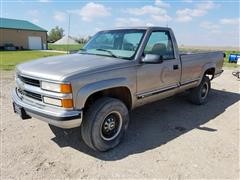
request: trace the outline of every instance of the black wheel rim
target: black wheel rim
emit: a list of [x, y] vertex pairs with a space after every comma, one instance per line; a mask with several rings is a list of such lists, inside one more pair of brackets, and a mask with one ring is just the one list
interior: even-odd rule
[[103, 139], [108, 141], [112, 140], [116, 138], [120, 132], [122, 125], [122, 118], [120, 114], [121, 113], [115, 112], [110, 112], [105, 118], [101, 126], [100, 134]]
[[201, 89], [201, 98], [204, 99], [207, 97], [209, 89], [208, 83], [204, 83]]

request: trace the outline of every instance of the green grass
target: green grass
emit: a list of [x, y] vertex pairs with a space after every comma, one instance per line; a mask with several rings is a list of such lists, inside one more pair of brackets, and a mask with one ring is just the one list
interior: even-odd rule
[[70, 45], [66, 46], [68, 45], [58, 45], [49, 43], [48, 45], [48, 49], [51, 50], [66, 51], [75, 51], [81, 49], [83, 46], [83, 44]]
[[52, 52], [34, 51], [0, 51], [0, 70], [13, 70], [17, 64], [27, 61], [44, 57], [60, 55], [62, 55], [62, 53]]
[[240, 51], [225, 51], [226, 56], [224, 60], [224, 66], [226, 67], [230, 67], [235, 68], [239, 66], [240, 65], [238, 65], [235, 63], [231, 63], [227, 62], [229, 61], [229, 55], [232, 54], [240, 54]]
[[[70, 45], [68, 46], [70, 47], [67, 47], [67, 45], [58, 45], [49, 43], [48, 46], [49, 49], [52, 50], [67, 51], [67, 49], [69, 48], [69, 51], [74, 51], [78, 50], [82, 48], [84, 44]], [[226, 55], [225, 59], [224, 60], [224, 66], [229, 67], [234, 67], [232, 68], [238, 67], [238, 65], [234, 63], [228, 63], [229, 54], [233, 53], [240, 54], [240, 51], [225, 51]], [[180, 48], [181, 51], [191, 51], [195, 53], [200, 52], [205, 50], [200, 49], [196, 49], [192, 48], [194, 49], [186, 48]]]
[[[13, 70], [17, 64], [27, 61], [39, 58], [51, 56], [61, 55], [63, 53], [54, 52], [34, 51], [0, 51], [0, 70]], [[228, 63], [229, 55], [229, 54], [233, 53], [240, 54], [240, 51], [226, 51], [226, 56], [224, 60], [224, 66], [227, 67], [235, 68], [239, 66], [238, 65], [234, 63]], [[54, 50], [64, 50], [65, 52], [66, 46], [67, 45], [51, 45]], [[78, 44], [80, 45], [71, 45], [69, 46], [71, 51], [78, 50], [84, 45]]]

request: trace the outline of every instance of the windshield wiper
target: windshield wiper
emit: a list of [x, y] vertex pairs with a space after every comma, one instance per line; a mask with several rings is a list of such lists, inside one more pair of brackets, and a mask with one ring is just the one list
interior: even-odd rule
[[90, 54], [92, 53], [88, 53], [87, 50], [87, 49], [82, 48], [80, 49], [79, 49], [78, 53], [81, 54]]
[[107, 52], [113, 57], [118, 58], [118, 56], [116, 56], [112, 51], [105, 49], [99, 48], [95, 50]]

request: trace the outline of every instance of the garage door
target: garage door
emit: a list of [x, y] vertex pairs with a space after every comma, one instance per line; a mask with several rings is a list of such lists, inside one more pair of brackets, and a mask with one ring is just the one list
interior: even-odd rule
[[29, 35], [28, 40], [29, 49], [33, 50], [37, 50], [42, 49], [42, 44], [41, 37], [35, 36], [30, 36]]

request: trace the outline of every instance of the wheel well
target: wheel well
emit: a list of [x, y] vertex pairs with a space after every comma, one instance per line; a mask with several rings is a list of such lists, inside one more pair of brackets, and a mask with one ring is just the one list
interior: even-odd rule
[[132, 100], [130, 90], [126, 87], [115, 87], [117, 88], [112, 88], [99, 91], [94, 93], [88, 97], [85, 103], [84, 108], [84, 109], [88, 109], [92, 103], [93, 104], [97, 99], [104, 97], [110, 97], [115, 98], [120, 100], [126, 105], [129, 110], [132, 108]]
[[211, 69], [207, 69], [204, 74], [204, 77], [206, 75], [211, 77], [208, 77], [212, 80], [214, 77], [215, 72], [215, 68], [209, 68]]

